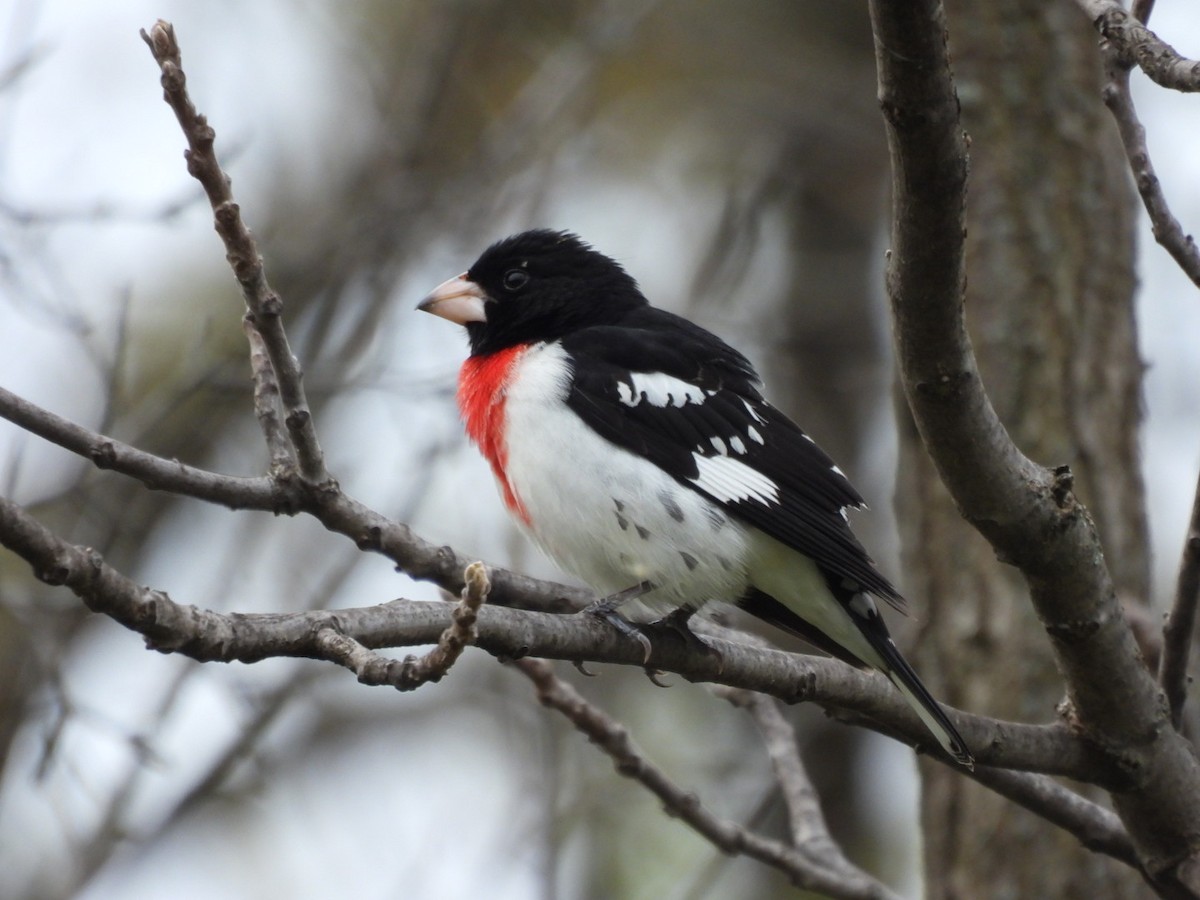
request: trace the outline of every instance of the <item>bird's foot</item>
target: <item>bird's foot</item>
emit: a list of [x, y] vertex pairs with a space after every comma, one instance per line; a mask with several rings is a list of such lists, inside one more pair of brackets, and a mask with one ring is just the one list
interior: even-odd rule
[[697, 610], [690, 606], [682, 606], [673, 610], [665, 616], [643, 627], [644, 631], [666, 636], [668, 640], [682, 640], [686, 648], [715, 660], [719, 672], [723, 671], [724, 662], [723, 655], [716, 649], [708, 644], [691, 630], [688, 623]]
[[661, 687], [667, 687], [657, 677], [662, 673], [649, 666], [654, 638], [660, 638], [666, 641], [681, 641], [686, 649], [715, 659], [719, 673], [723, 669], [724, 661], [721, 653], [695, 634], [687, 624], [697, 610], [690, 606], [680, 606], [661, 618], [648, 624], [635, 624], [618, 613], [619, 606], [654, 589], [653, 582], [643, 581], [637, 585], [597, 600], [580, 611], [601, 620], [624, 636], [637, 642], [643, 651], [643, 665], [652, 682]]
[[643, 665], [648, 664], [653, 649], [650, 639], [639, 626], [629, 621], [618, 612], [620, 606], [652, 590], [654, 586], [651, 581], [644, 581], [629, 588], [596, 600], [583, 609], [580, 613], [600, 619], [622, 635], [638, 642], [643, 651]]
[[[615, 612], [621, 606], [647, 593], [655, 588], [653, 582], [644, 580], [628, 588], [598, 599], [584, 608], [581, 612], [601, 618]], [[622, 620], [629, 624], [628, 620]]]

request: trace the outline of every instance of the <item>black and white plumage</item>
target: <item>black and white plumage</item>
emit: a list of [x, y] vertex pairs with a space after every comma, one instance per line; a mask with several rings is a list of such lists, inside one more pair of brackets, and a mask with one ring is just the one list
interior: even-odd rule
[[877, 668], [898, 688], [945, 750], [965, 766], [973, 761], [961, 737], [897, 649], [876, 606], [875, 597], [902, 611], [905, 600], [878, 570], [850, 529], [845, 510], [864, 506], [861, 497], [834, 463], [802, 430], [762, 398], [758, 376], [746, 357], [709, 332], [674, 314], [652, 307], [622, 267], [566, 232], [530, 231], [495, 243], [462, 275], [439, 286], [419, 307], [466, 326], [473, 351], [460, 372], [458, 399], [468, 432], [489, 461], [509, 510], [554, 561], [607, 595], [646, 581], [654, 588], [641, 599], [661, 609], [696, 608], [708, 600], [726, 600], [852, 664]]

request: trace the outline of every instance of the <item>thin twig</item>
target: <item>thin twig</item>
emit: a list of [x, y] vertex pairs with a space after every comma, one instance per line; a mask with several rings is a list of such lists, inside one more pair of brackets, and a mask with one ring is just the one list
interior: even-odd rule
[[[1094, 851], [1103, 853], [1139, 869], [1143, 868], [1136, 856], [1132, 841], [1122, 822], [1112, 811], [1064, 786], [1050, 776], [1020, 767], [984, 765], [966, 773], [976, 781], [1076, 837], [1082, 845]], [[886, 725], [877, 725], [872, 729], [883, 735], [895, 738]], [[1004, 729], [997, 729], [996, 734], [1001, 735]]]
[[1200, 287], [1200, 253], [1192, 236], [1186, 233], [1178, 220], [1172, 213], [1150, 157], [1145, 130], [1137, 115], [1130, 87], [1130, 70], [1128, 62], [1114, 45], [1109, 44], [1104, 52], [1107, 81], [1102, 91], [1102, 97], [1113, 116], [1139, 193], [1150, 220], [1155, 239], [1172, 257], [1194, 284]]
[[1097, 31], [1115, 47], [1125, 65], [1137, 65], [1153, 81], [1163, 87], [1183, 92], [1200, 92], [1200, 62], [1185, 58], [1114, 0], [1075, 0], [1089, 17]]
[[762, 694], [748, 691], [717, 688], [716, 693], [735, 705], [747, 711], [761, 734], [787, 809], [793, 844], [812, 857], [824, 860], [834, 871], [864, 874], [846, 858], [828, 830], [817, 793], [809, 777], [797, 744], [795, 730], [785, 718], [777, 701]]
[[239, 765], [253, 756], [264, 735], [294, 700], [311, 696], [307, 692], [321, 670], [295, 672], [282, 683], [257, 700], [253, 716], [239, 731], [237, 735], [208, 766], [206, 771], [179, 800], [164, 818], [156, 823], [155, 830], [159, 834], [205, 802], [213, 799], [219, 789], [226, 784]]
[[[1150, 157], [1144, 128], [1137, 114], [1130, 87], [1131, 57], [1110, 40], [1104, 50], [1107, 81], [1101, 94], [1113, 116], [1139, 193], [1150, 220], [1154, 237], [1168, 252], [1193, 283], [1200, 287], [1200, 253], [1192, 236], [1186, 233], [1170, 209]], [[1178, 731], [1182, 724], [1182, 712], [1187, 693], [1187, 669], [1200, 593], [1200, 487], [1199, 483], [1181, 559], [1173, 607], [1164, 626], [1158, 676], [1167, 698], [1173, 725]], [[1131, 11], [1135, 20], [1144, 26], [1153, 8], [1153, 0], [1138, 0]]]
[[[168, 830], [201, 805], [223, 795], [216, 792], [229, 781], [232, 773], [254, 755], [263, 736], [295, 697], [303, 695], [317, 675], [316, 670], [297, 673], [269, 693], [260, 701], [253, 717], [224, 748], [218, 756], [207, 764], [206, 769], [163, 815], [149, 826], [135, 832], [125, 828], [114, 833], [114, 838], [139, 844], [146, 843], [151, 835], [160, 841]], [[85, 859], [72, 873], [73, 880], [69, 895], [78, 896], [101, 873], [112, 854], [98, 852]], [[132, 774], [143, 776], [154, 770], [138, 765]]]
[[[96, 875], [111, 858], [116, 847], [129, 838], [129, 810], [154, 769], [142, 763], [128, 767], [118, 785], [108, 797], [104, 814], [99, 824], [82, 844], [74, 848], [71, 893], [75, 894]], [[178, 669], [158, 703], [157, 708], [149, 720], [161, 724], [176, 707], [185, 690], [199, 670], [194, 666]], [[129, 742], [133, 751], [143, 757], [149, 753], [150, 740], [140, 736]]]
[[312, 483], [323, 484], [330, 481], [305, 393], [299, 363], [292, 352], [282, 322], [282, 299], [268, 284], [262, 259], [253, 236], [242, 220], [239, 206], [233, 199], [229, 177], [221, 168], [215, 152], [215, 133], [204, 116], [198, 113], [187, 92], [180, 50], [171, 24], [160, 19], [149, 31], [140, 31], [160, 68], [164, 99], [174, 112], [190, 148], [185, 153], [188, 171], [203, 187], [213, 210], [216, 229], [224, 244], [228, 261], [241, 287], [255, 329], [261, 334], [277, 379], [285, 414], [285, 422], [299, 461], [301, 477]]
[[[1170, 209], [1150, 158], [1145, 131], [1137, 115], [1130, 88], [1130, 61], [1111, 41], [1105, 51], [1106, 82], [1102, 95], [1115, 120], [1139, 192], [1151, 223], [1154, 237], [1168, 252], [1193, 283], [1200, 287], [1200, 252], [1192, 236], [1186, 233]], [[1187, 697], [1188, 663], [1195, 625], [1197, 606], [1200, 602], [1200, 485], [1199, 481], [1181, 557], [1173, 606], [1164, 625], [1158, 676], [1167, 698], [1172, 722], [1177, 731], [1182, 727], [1182, 711]], [[1153, 0], [1138, 0], [1131, 11], [1135, 19], [1144, 25], [1153, 9]]]
[[966, 774], [981, 784], [1058, 826], [1076, 837], [1084, 847], [1107, 855], [1138, 869], [1142, 869], [1130, 836], [1115, 813], [1072, 791], [1047, 776], [982, 766]]
[[[1129, 834], [1115, 814], [1044, 775], [981, 766], [975, 773], [967, 773], [977, 781], [1075, 836], [1088, 849], [1112, 856], [1136, 868], [1140, 868]], [[804, 771], [795, 742], [794, 732], [782, 715], [775, 701], [760, 694], [719, 688], [718, 693], [733, 702], [747, 708], [761, 731], [788, 806], [796, 842], [802, 847], [805, 839], [814, 841], [817, 846], [828, 844], [837, 849], [826, 829], [817, 798]], [[828, 850], [822, 856], [829, 859]]]
[[286, 435], [279, 415], [280, 401], [279, 386], [263, 339], [249, 314], [243, 319], [243, 329], [250, 347], [250, 362], [254, 392], [253, 399], [255, 413], [266, 442], [270, 459], [270, 473], [274, 476], [281, 476], [295, 468], [295, 452]]
[[1197, 608], [1200, 603], [1200, 481], [1199, 479], [1182, 552], [1173, 604], [1163, 629], [1163, 644], [1158, 677], [1168, 699], [1173, 724], [1177, 730], [1182, 727], [1182, 711], [1187, 697], [1188, 679], [1188, 663], [1195, 627]]
[[157, 456], [120, 441], [92, 431], [40, 407], [0, 386], [0, 416], [29, 431], [90, 461], [99, 469], [116, 471], [134, 478], [150, 488], [202, 499], [236, 509], [263, 509], [279, 513], [294, 512], [281, 505], [288, 502], [288, 494], [268, 477], [247, 477], [223, 475]]
[[570, 685], [555, 676], [550, 665], [543, 660], [525, 659], [512, 663], [534, 683], [540, 703], [561, 713], [594, 744], [611, 757], [618, 773], [639, 782], [661, 800], [667, 813], [682, 820], [723, 852], [748, 856], [782, 871], [799, 887], [839, 898], [897, 898], [889, 888], [861, 872], [840, 870], [827, 859], [761, 836], [732, 821], [720, 818], [703, 806], [697, 797], [676, 784], [660, 769], [650, 763], [635, 744], [624, 726], [587, 701]]
[[475, 625], [479, 608], [485, 602], [490, 587], [486, 567], [479, 561], [468, 566], [464, 576], [465, 582], [460, 601], [451, 614], [452, 622], [440, 635], [436, 647], [421, 657], [409, 655], [402, 661], [388, 658], [369, 649], [356, 640], [329, 627], [320, 628], [315, 635], [315, 644], [326, 658], [355, 672], [360, 683], [374, 686], [389, 685], [401, 691], [411, 691], [427, 683], [440, 681], [461, 655], [466, 646], [474, 643], [477, 637]]
[[[329, 530], [352, 539], [359, 549], [381, 553], [415, 579], [432, 581], [450, 592], [460, 592], [463, 586], [463, 573], [472, 560], [455, 553], [452, 548], [428, 543], [405, 524], [388, 518], [343, 493], [336, 485], [311, 486], [299, 479], [232, 476], [211, 472], [158, 456], [80, 426], [0, 387], [0, 417], [95, 464], [97, 468], [114, 471], [136, 479], [149, 488], [173, 492], [238, 510], [258, 510], [287, 515], [308, 512]], [[493, 605], [516, 605], [553, 612], [572, 612], [595, 599], [592, 592], [489, 566], [492, 588], [488, 602]]]

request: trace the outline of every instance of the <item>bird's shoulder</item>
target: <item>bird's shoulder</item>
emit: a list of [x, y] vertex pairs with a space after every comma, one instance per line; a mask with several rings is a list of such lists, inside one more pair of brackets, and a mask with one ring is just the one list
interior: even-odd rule
[[759, 398], [760, 379], [745, 356], [712, 333], [684, 318], [657, 308], [645, 306], [629, 312], [620, 323], [594, 326], [577, 330], [563, 339], [563, 346], [571, 357], [580, 376], [584, 379], [622, 377], [628, 382], [628, 374], [652, 375], [657, 374], [683, 381], [701, 389], [716, 390], [728, 389], [749, 396]]

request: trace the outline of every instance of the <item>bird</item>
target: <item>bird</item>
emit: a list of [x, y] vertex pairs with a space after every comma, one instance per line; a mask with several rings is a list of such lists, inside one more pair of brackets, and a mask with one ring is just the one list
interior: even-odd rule
[[631, 595], [679, 624], [708, 601], [726, 601], [856, 667], [878, 670], [895, 686], [945, 752], [967, 768], [974, 764], [968, 745], [895, 645], [876, 601], [904, 612], [907, 601], [879, 570], [851, 529], [846, 510], [864, 508], [864, 500], [836, 464], [803, 430], [764, 398], [758, 373], [743, 354], [692, 321], [651, 305], [632, 276], [618, 263], [570, 232], [536, 228], [496, 241], [462, 274], [446, 280], [421, 300], [417, 308], [465, 327], [470, 351], [458, 375], [457, 402], [469, 437], [489, 463], [506, 509], [551, 559], [613, 602], [604, 611]]

